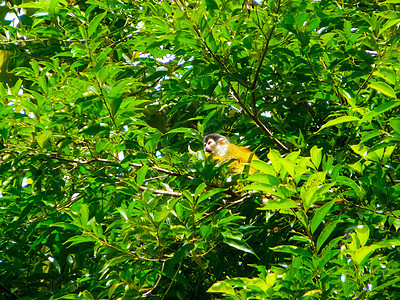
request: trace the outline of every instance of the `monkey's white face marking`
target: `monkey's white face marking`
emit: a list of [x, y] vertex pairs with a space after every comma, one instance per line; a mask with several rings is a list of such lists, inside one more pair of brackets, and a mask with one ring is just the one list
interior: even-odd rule
[[229, 143], [223, 142], [223, 140], [221, 140], [215, 144], [214, 150], [213, 152], [215, 156], [223, 157], [225, 156], [228, 149], [228, 147]]
[[209, 139], [205, 144], [204, 148], [205, 152], [212, 153], [216, 156], [222, 157], [225, 156], [228, 149], [229, 142], [228, 142], [224, 139], [222, 138], [216, 141], [213, 139]]
[[204, 148], [205, 152], [212, 153], [214, 152], [214, 149], [216, 144], [214, 140], [212, 139], [210, 139], [205, 143]]

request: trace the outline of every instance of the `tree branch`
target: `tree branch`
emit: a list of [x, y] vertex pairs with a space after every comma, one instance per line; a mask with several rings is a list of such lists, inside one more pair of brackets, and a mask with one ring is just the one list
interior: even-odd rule
[[[72, 163], [81, 164], [91, 164], [95, 162], [102, 162], [110, 164], [121, 164], [121, 162], [119, 161], [115, 161], [104, 159], [99, 158], [95, 158], [88, 160], [70, 159], [62, 157], [59, 157], [57, 152], [54, 152], [50, 153], [38, 153], [45, 156], [49, 158], [55, 159]], [[191, 176], [188, 176], [184, 174], [178, 173], [153, 165], [148, 167], [152, 168], [152, 169], [168, 175], [180, 177], [184, 176], [188, 179], [192, 180], [195, 179]], [[128, 163], [128, 165], [132, 167], [139, 168], [143, 166], [143, 164], [135, 163]], [[15, 150], [7, 150], [2, 152], [7, 153], [15, 153], [19, 154], [22, 152]], [[33, 156], [36, 154], [30, 153], [28, 153], [28, 156]]]
[[258, 79], [262, 66], [264, 60], [267, 52], [269, 48], [269, 44], [272, 37], [273, 33], [275, 29], [275, 25], [273, 25], [270, 31], [270, 33], [265, 44], [265, 46], [261, 55], [259, 64], [257, 68], [253, 82], [250, 87], [250, 90], [254, 90], [254, 89], [256, 86]]
[[153, 193], [158, 194], [173, 196], [177, 197], [182, 196], [182, 193], [175, 192], [162, 190], [153, 189], [142, 186], [140, 186], [140, 189], [144, 191], [149, 190], [151, 190]]
[[276, 138], [274, 136], [272, 132], [259, 120], [257, 116], [250, 111], [241, 100], [240, 97], [232, 85], [230, 83], [231, 93], [232, 97], [236, 100], [245, 112], [245, 113], [251, 117], [258, 127], [265, 131], [273, 140], [277, 145], [287, 152], [289, 151], [289, 148], [288, 148], [280, 141]]

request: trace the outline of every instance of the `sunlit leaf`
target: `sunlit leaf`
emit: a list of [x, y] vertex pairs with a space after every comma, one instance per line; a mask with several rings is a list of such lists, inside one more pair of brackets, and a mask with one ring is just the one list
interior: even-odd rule
[[147, 165], [143, 165], [137, 172], [136, 182], [138, 186], [141, 186], [143, 183], [145, 179], [147, 172], [149, 168]]
[[162, 221], [169, 215], [170, 211], [169, 211], [167, 206], [158, 206], [154, 211], [154, 221], [156, 222], [160, 222]]
[[205, 183], [202, 183], [196, 188], [194, 197], [197, 198], [203, 191], [207, 186]]
[[396, 98], [396, 94], [392, 87], [391, 87], [387, 84], [383, 82], [373, 82], [368, 86], [387, 96], [394, 98]]
[[43, 148], [45, 144], [49, 139], [52, 135], [52, 131], [47, 130], [43, 130], [45, 131], [40, 132], [37, 137], [37, 141], [40, 147]]
[[317, 250], [319, 250], [322, 246], [329, 238], [332, 233], [335, 229], [338, 223], [342, 221], [339, 220], [337, 220], [327, 224], [327, 226], [323, 229], [321, 233], [318, 237], [316, 245], [317, 246]]
[[211, 286], [207, 291], [207, 292], [222, 293], [229, 295], [235, 295], [235, 292], [233, 287], [226, 282], [224, 281], [219, 281]]
[[260, 160], [252, 160], [251, 165], [253, 167], [258, 170], [259, 170], [263, 173], [269, 174], [275, 176], [276, 174], [272, 166], [272, 165]]
[[[394, 71], [393, 68], [388, 67], [384, 66], [380, 66], [373, 74], [374, 76], [378, 76], [382, 78], [388, 83], [393, 85], [396, 84], [396, 76]], [[398, 20], [398, 23], [400, 23], [400, 20]], [[388, 22], [389, 24], [389, 21]]]
[[257, 256], [253, 250], [251, 248], [246, 242], [242, 240], [229, 238], [225, 237], [224, 239], [224, 243], [232, 247], [244, 252], [253, 254], [253, 255]]
[[88, 37], [91, 37], [96, 30], [100, 23], [103, 19], [106, 16], [107, 12], [106, 12], [96, 15], [90, 23], [88, 29]]
[[400, 134], [400, 119], [390, 119], [390, 124], [395, 131], [396, 133]]
[[263, 203], [265, 204], [261, 207], [257, 209], [264, 210], [268, 210], [287, 209], [294, 208], [298, 207], [297, 203], [292, 200], [283, 198], [285, 199], [272, 199], [265, 203]]
[[278, 246], [271, 248], [269, 248], [273, 251], [278, 252], [282, 252], [291, 254], [298, 255], [306, 257], [310, 257], [312, 256], [310, 252], [304, 248], [292, 245], [281, 245], [283, 246]]
[[329, 121], [320, 128], [317, 132], [317, 133], [326, 128], [340, 124], [345, 123], [356, 121], [359, 121], [360, 119], [354, 116], [343, 116]]
[[317, 210], [312, 220], [311, 221], [311, 232], [314, 233], [330, 210], [335, 202], [335, 200], [333, 200], [327, 203]]
[[392, 101], [390, 102], [386, 102], [382, 104], [373, 110], [362, 118], [361, 122], [365, 122], [366, 121], [370, 122], [374, 117], [379, 115], [400, 105], [400, 101]]
[[310, 149], [311, 159], [316, 168], [317, 169], [318, 169], [321, 163], [322, 159], [322, 148], [319, 148], [315, 146], [314, 147]]
[[205, 1], [207, 8], [212, 10], [214, 9], [218, 9], [218, 5], [215, 0], [205, 0]]

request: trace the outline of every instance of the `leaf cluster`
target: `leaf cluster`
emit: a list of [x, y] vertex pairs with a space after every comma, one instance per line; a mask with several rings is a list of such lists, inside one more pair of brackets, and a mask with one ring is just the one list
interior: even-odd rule
[[[399, 29], [400, 18], [397, 1], [331, 1], [269, 0], [141, 1], [21, 0], [2, 7], [0, 27], [5, 37], [0, 52], [0, 272], [0, 299], [232, 299], [393, 299], [398, 294], [400, 206]], [[214, 132], [226, 135], [232, 143], [250, 148], [261, 159], [253, 162], [255, 174], [233, 174], [227, 161], [219, 164], [205, 157], [201, 137]], [[12, 23], [6, 14], [20, 11]]]

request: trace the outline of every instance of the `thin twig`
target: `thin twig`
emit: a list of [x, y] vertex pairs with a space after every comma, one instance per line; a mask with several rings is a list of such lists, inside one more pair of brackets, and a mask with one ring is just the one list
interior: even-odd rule
[[273, 33], [275, 29], [275, 25], [273, 25], [270, 31], [270, 33], [266, 41], [265, 46], [261, 55], [259, 64], [257, 69], [255, 75], [253, 82], [250, 87], [250, 90], [254, 90], [254, 89], [256, 86], [261, 69], [267, 52], [269, 48], [269, 44], [272, 37]]
[[289, 148], [288, 148], [280, 141], [276, 138], [274, 136], [272, 132], [259, 120], [257, 116], [250, 111], [241, 100], [240, 97], [232, 85], [230, 85], [232, 98], [233, 97], [235, 99], [246, 113], [246, 114], [250, 116], [259, 128], [263, 129], [273, 140], [280, 147], [287, 152], [289, 151]]
[[[88, 160], [70, 159], [62, 157], [59, 157], [57, 152], [52, 152], [50, 153], [39, 153], [40, 155], [44, 155], [45, 157], [77, 164], [91, 164], [97, 162], [102, 162], [110, 164], [116, 164], [118, 165], [122, 163], [120, 161], [116, 161], [99, 158], [95, 158]], [[195, 179], [191, 176], [188, 176], [184, 174], [178, 173], [153, 165], [148, 167], [152, 168], [152, 169], [168, 175], [180, 177], [184, 176], [188, 179], [192, 180]], [[139, 168], [143, 166], [143, 164], [135, 163], [128, 163], [128, 165], [132, 167]], [[12, 150], [5, 150], [4, 153], [15, 153], [20, 154], [21, 152], [22, 151]], [[33, 153], [28, 153], [28, 156], [35, 156], [35, 154]], [[28, 148], [26, 149], [34, 151], [34, 149], [30, 149]]]
[[171, 278], [171, 283], [169, 285], [167, 289], [163, 295], [161, 299], [161, 300], [165, 299], [165, 298], [173, 284], [179, 272], [182, 265], [182, 260], [181, 262], [180, 260], [179, 265], [172, 279]]
[[150, 190], [154, 193], [158, 194], [174, 196], [178, 197], [183, 195], [182, 193], [170, 191], [160, 190], [148, 188], [149, 187], [140, 186], [140, 189], [144, 191], [149, 190]]

